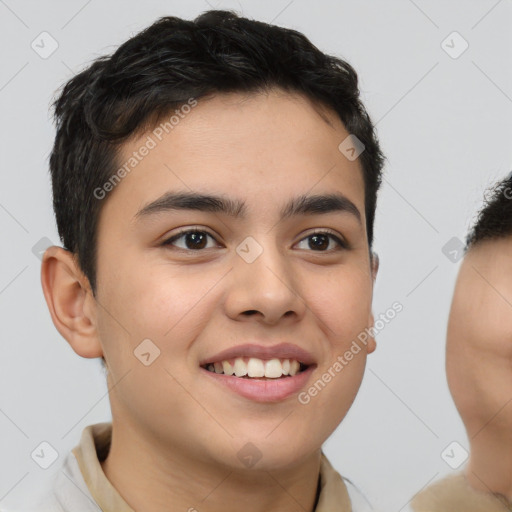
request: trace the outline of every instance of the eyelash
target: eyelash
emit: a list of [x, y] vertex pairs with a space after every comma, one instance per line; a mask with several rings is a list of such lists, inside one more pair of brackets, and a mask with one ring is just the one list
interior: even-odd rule
[[[350, 248], [347, 243], [333, 232], [327, 229], [322, 230], [318, 230], [310, 233], [299, 241], [299, 243], [315, 235], [327, 235], [330, 239], [335, 241], [338, 245], [336, 249], [317, 251], [312, 250], [312, 252], [329, 253], [341, 250], [346, 250]], [[162, 242], [161, 246], [172, 246], [172, 243], [188, 234], [197, 233], [203, 233], [214, 239], [216, 238], [209, 232], [203, 229], [187, 229], [179, 230], [179, 232], [163, 242]], [[178, 246], [176, 249], [187, 252], [200, 252], [206, 249], [184, 249]]]

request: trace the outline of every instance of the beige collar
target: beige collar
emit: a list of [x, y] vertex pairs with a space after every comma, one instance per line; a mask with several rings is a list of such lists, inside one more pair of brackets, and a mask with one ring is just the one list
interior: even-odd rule
[[[80, 442], [72, 451], [76, 458], [86, 484], [92, 496], [103, 511], [108, 512], [134, 512], [132, 508], [128, 505], [106, 477], [100, 464], [107, 456], [111, 440], [112, 422], [89, 425], [83, 430]], [[320, 474], [320, 494], [318, 503], [314, 512], [330, 512], [334, 511], [351, 512], [350, 499], [345, 484], [340, 476], [331, 465], [323, 452], [322, 455]]]

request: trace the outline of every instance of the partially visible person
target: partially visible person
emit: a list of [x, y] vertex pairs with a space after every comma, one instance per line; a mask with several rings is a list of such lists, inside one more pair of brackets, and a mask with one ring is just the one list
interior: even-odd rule
[[460, 511], [469, 512], [500, 512], [512, 510], [512, 173], [488, 191], [484, 206], [478, 215], [476, 223], [467, 236], [465, 254], [457, 279], [448, 323], [446, 351], [446, 369], [449, 388], [468, 435], [470, 450], [468, 461], [461, 471], [437, 482], [414, 497], [412, 504], [414, 512]]

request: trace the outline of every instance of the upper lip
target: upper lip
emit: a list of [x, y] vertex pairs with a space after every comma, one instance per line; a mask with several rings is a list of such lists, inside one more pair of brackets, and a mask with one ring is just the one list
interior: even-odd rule
[[315, 364], [315, 359], [309, 352], [291, 343], [280, 343], [280, 344], [269, 346], [268, 345], [246, 344], [240, 345], [226, 349], [218, 353], [203, 359], [200, 363], [200, 366], [211, 363], [224, 361], [240, 357], [252, 357], [266, 360], [275, 358], [280, 359], [294, 359], [306, 365], [310, 365]]

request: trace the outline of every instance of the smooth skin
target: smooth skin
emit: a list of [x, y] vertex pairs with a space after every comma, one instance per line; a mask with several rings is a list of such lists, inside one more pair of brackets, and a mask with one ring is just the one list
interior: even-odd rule
[[498, 493], [512, 501], [512, 259], [512, 237], [482, 241], [469, 251], [462, 263], [457, 280], [450, 313], [447, 337], [447, 375], [451, 393], [465, 426], [470, 443], [470, 458], [465, 470], [470, 485], [480, 491]]
[[[106, 357], [113, 422], [113, 437], [109, 455], [102, 465], [105, 475], [133, 509], [154, 512], [173, 510], [271, 512], [312, 511], [315, 503], [322, 445], [344, 418], [356, 395], [364, 373], [367, 355], [375, 349], [374, 338], [305, 406], [294, 396], [272, 403], [259, 403], [242, 397], [223, 386], [213, 385], [198, 362], [228, 348], [248, 342], [271, 346], [286, 340], [314, 354], [317, 366], [306, 386], [317, 380], [366, 328], [373, 326], [372, 297], [379, 258], [370, 259], [364, 205], [364, 184], [359, 160], [349, 161], [337, 147], [349, 135], [336, 114], [313, 103], [301, 95], [275, 90], [265, 94], [224, 94], [202, 101], [139, 163], [105, 199], [99, 222], [96, 297], [71, 254], [59, 247], [49, 248], [43, 258], [42, 285], [54, 324], [78, 355], [89, 358]], [[137, 217], [137, 212], [166, 193], [179, 191], [219, 195], [246, 203], [247, 217], [235, 219], [223, 213], [171, 210]], [[341, 193], [355, 205], [361, 217], [345, 211], [302, 215], [280, 221], [279, 210], [296, 196]], [[148, 337], [160, 349], [160, 356], [148, 367], [133, 355], [137, 346]], [[250, 235], [264, 250], [254, 262], [248, 264], [235, 250]], [[163, 245], [182, 229], [195, 229], [209, 234], [203, 249], [196, 249], [187, 236]], [[262, 454], [254, 467], [244, 467], [236, 453], [250, 441]], [[120, 166], [146, 141], [151, 131], [122, 145]], [[328, 230], [348, 245], [345, 249], [327, 234], [324, 244], [312, 244], [311, 233]]]

